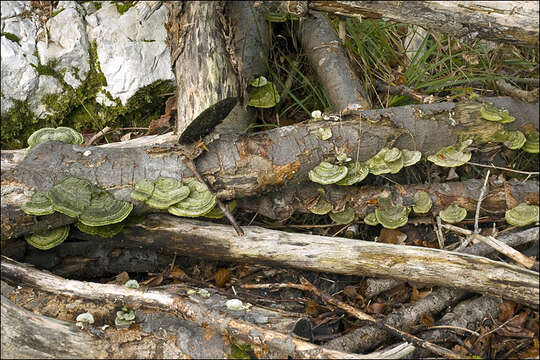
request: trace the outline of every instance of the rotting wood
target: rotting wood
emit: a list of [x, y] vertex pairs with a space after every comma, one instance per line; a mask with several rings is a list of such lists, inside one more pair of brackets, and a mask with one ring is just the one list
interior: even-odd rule
[[[480, 119], [477, 113], [480, 105], [463, 105], [452, 103], [442, 103], [355, 112], [350, 121], [305, 123], [284, 127], [255, 134], [236, 137], [224, 136], [210, 144], [210, 151], [196, 159], [197, 168], [217, 192], [220, 199], [228, 199], [259, 194], [286, 184], [300, 183], [306, 180], [307, 172], [323, 160], [333, 161], [339, 152], [344, 151], [354, 158], [365, 160], [377, 153], [380, 148], [391, 143], [400, 148], [417, 149], [426, 154], [433, 153], [443, 146], [452, 145], [464, 134], [478, 137], [474, 145], [479, 145], [488, 140], [487, 135], [499, 129], [502, 125]], [[130, 142], [125, 148], [121, 144], [114, 146], [83, 147], [51, 142], [37, 146], [23, 159], [20, 151], [2, 151], [2, 239], [19, 236], [36, 224], [35, 217], [23, 215], [19, 207], [22, 202], [27, 201], [34, 190], [47, 190], [68, 175], [86, 179], [110, 190], [116, 198], [129, 201], [133, 184], [145, 177], [156, 178], [160, 176], [181, 179], [194, 176], [179, 159], [183, 154], [172, 145], [165, 145], [147, 148], [133, 146], [144, 141]], [[538, 105], [524, 103], [507, 98], [493, 98], [488, 100], [498, 106], [507, 108], [517, 119], [507, 127], [518, 128], [528, 122], [538, 128]], [[333, 135], [329, 140], [321, 140], [317, 134], [321, 127], [329, 127]], [[44, 231], [48, 224], [36, 225], [32, 231]], [[69, 223], [70, 219], [64, 218], [64, 223]]]
[[[530, 1], [525, 2], [505, 1], [475, 1], [459, 2], [437, 1], [319, 1], [291, 1], [283, 2], [275, 1], [261, 2], [266, 8], [277, 7], [286, 12], [297, 13], [296, 8], [308, 9], [359, 18], [374, 18], [416, 25], [468, 41], [480, 38], [498, 42], [501, 41], [513, 43], [517, 45], [538, 46], [539, 27], [539, 7], [538, 2]], [[307, 15], [305, 10], [300, 15]]]
[[224, 336], [251, 344], [262, 357], [284, 357], [291, 356], [297, 358], [360, 359], [373, 358], [371, 354], [365, 355], [351, 354], [323, 348], [278, 332], [260, 327], [238, 319], [225, 312], [219, 307], [213, 308], [209, 306], [197, 296], [186, 296], [185, 290], [179, 289], [175, 292], [173, 287], [169, 287], [167, 291], [143, 289], [132, 289], [121, 286], [109, 284], [102, 284], [69, 280], [25, 266], [2, 256], [1, 267], [3, 276], [6, 281], [29, 286], [41, 290], [64, 296], [72, 296], [95, 300], [126, 304], [133, 308], [144, 306], [173, 312], [201, 326], [213, 329]]
[[121, 243], [125, 246], [141, 246], [167, 249], [171, 252], [184, 253], [204, 258], [283, 266], [314, 271], [355, 275], [390, 277], [402, 280], [455, 288], [488, 294], [495, 295], [537, 308], [539, 304], [538, 274], [530, 270], [477, 256], [427, 248], [379, 243], [360, 240], [282, 232], [252, 226], [244, 227], [245, 237], [238, 238], [233, 227], [194, 220], [182, 219], [163, 214], [151, 214], [141, 223], [126, 227], [121, 234], [103, 242], [112, 241]]

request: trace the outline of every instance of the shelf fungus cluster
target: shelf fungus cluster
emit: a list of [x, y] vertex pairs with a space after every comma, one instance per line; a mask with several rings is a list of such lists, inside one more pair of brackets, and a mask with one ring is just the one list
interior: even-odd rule
[[462, 142], [459, 142], [453, 145], [440, 149], [436, 154], [428, 156], [427, 160], [432, 162], [439, 166], [444, 167], [457, 167], [462, 165], [468, 162], [472, 155], [469, 151], [465, 151], [466, 148], [471, 145], [473, 141], [471, 138]]
[[506, 222], [512, 225], [517, 226], [526, 226], [540, 221], [539, 212], [539, 206], [535, 205], [530, 205], [526, 203], [521, 203], [513, 208], [506, 211], [505, 216]]
[[336, 165], [323, 161], [309, 172], [308, 175], [311, 181], [324, 185], [333, 184], [348, 186], [353, 185], [365, 179], [369, 173], [376, 175], [389, 173], [396, 174], [404, 167], [413, 165], [421, 159], [421, 153], [418, 151], [413, 151], [405, 149], [401, 150], [397, 148], [388, 148], [384, 147], [373, 157], [364, 162], [352, 162], [345, 165]]
[[378, 206], [375, 211], [368, 214], [364, 217], [364, 223], [368, 225], [373, 226], [380, 224], [385, 228], [390, 229], [395, 229], [404, 226], [408, 221], [408, 216], [410, 212], [410, 208], [402, 205], [394, 205], [389, 198], [380, 198], [378, 201]]
[[83, 140], [83, 136], [75, 130], [68, 127], [59, 127], [55, 128], [43, 128], [38, 130], [31, 134], [27, 141], [29, 146], [28, 149], [29, 150], [38, 144], [44, 143], [50, 141], [57, 141], [70, 144], [82, 144]]
[[[90, 234], [108, 237], [113, 236], [123, 228], [120, 224], [130, 213], [133, 207], [131, 203], [118, 200], [104, 190], [86, 180], [73, 177], [68, 177], [49, 189], [47, 193], [39, 192], [34, 193], [30, 200], [21, 206], [22, 210], [29, 215], [41, 216], [58, 212], [78, 219], [77, 227], [82, 231]], [[27, 243], [44, 251], [58, 245], [65, 240], [69, 231], [69, 225], [63, 227], [27, 237]]]
[[466, 217], [467, 213], [466, 209], [465, 209], [461, 207], [456, 204], [451, 204], [445, 209], [440, 211], [439, 214], [440, 218], [444, 221], [450, 223], [457, 223], [461, 221]]
[[415, 203], [413, 207], [414, 212], [420, 214], [424, 214], [428, 212], [430, 210], [432, 206], [432, 202], [431, 198], [428, 193], [427, 193], [423, 191], [419, 191], [415, 193], [414, 197], [414, 201]]
[[508, 110], [504, 109], [500, 109], [491, 105], [485, 105], [480, 108], [480, 114], [483, 119], [490, 121], [502, 123], [509, 123], [514, 122], [515, 118], [509, 114]]
[[223, 215], [217, 211], [210, 213], [216, 205], [217, 199], [210, 191], [207, 186], [194, 179], [185, 183], [179, 181], [171, 178], [159, 178], [155, 181], [148, 179], [144, 179], [138, 182], [135, 186], [131, 196], [135, 200], [146, 202], [149, 206], [158, 209], [166, 209], [172, 214], [177, 216], [192, 217], [202, 216], [207, 214], [211, 217], [218, 218]]
[[526, 142], [526, 137], [521, 131], [517, 130], [511, 131], [513, 130], [499, 130], [489, 139], [493, 142], [502, 143], [508, 148], [512, 150], [516, 150], [522, 148]]
[[524, 144], [521, 149], [526, 152], [534, 154], [538, 154], [539, 152], [539, 133], [537, 130], [533, 130], [527, 135], [526, 140]]

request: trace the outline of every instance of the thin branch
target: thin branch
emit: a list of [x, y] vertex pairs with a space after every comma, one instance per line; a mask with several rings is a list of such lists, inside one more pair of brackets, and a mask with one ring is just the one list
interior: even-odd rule
[[482, 201], [484, 200], [487, 189], [488, 183], [488, 179], [490, 174], [490, 170], [488, 170], [486, 174], [485, 179], [478, 198], [477, 203], [474, 221], [474, 234], [479, 233], [480, 230], [478, 225], [479, 221], [480, 210]]
[[468, 161], [467, 164], [481, 167], [497, 169], [505, 171], [507, 171], [522, 174], [533, 176], [536, 176], [540, 175], [540, 172], [530, 172], [517, 170], [503, 167], [496, 166], [492, 164], [489, 164], [489, 165], [472, 162]]

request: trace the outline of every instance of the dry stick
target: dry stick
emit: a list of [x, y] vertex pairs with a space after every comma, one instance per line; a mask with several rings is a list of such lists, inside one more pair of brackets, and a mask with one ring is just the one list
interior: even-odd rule
[[90, 146], [91, 145], [96, 141], [102, 137], [112, 129], [106, 125], [104, 128], [89, 139], [86, 145], [86, 146]]
[[485, 177], [485, 180], [482, 187], [478, 198], [477, 203], [474, 221], [474, 232], [476, 235], [480, 231], [478, 222], [479, 220], [480, 210], [481, 204], [484, 199], [486, 192], [488, 184], [488, 179], [490, 174], [490, 170], [488, 170]]
[[[244, 232], [238, 224], [226, 205], [218, 198], [216, 197], [217, 203], [219, 207], [234, 228], [238, 236], [244, 236]], [[214, 192], [202, 177], [198, 171], [192, 159], [191, 159], [186, 156], [182, 156], [181, 158], [186, 165], [194, 174], [199, 181], [207, 186], [211, 191], [214, 196], [215, 196]]]
[[402, 331], [391, 326], [387, 325], [367, 314], [343, 302], [320, 290], [303, 277], [300, 278], [301, 283], [305, 286], [307, 290], [311, 291], [319, 297], [325, 302], [334, 305], [361, 320], [364, 320], [372, 323], [393, 334], [398, 336], [404, 340], [413, 343], [413, 344], [433, 352], [444, 357], [458, 359], [462, 357], [448, 349], [421, 339], [411, 334]]
[[109, 301], [127, 304], [139, 304], [143, 306], [158, 308], [162, 310], [175, 312], [203, 327], [211, 327], [220, 333], [294, 357], [301, 358], [356, 359], [366, 359], [373, 358], [373, 355], [352, 354], [324, 348], [314, 344], [294, 338], [276, 331], [263, 328], [252, 324], [226, 315], [220, 310], [215, 310], [208, 307], [201, 302], [194, 302], [183, 296], [169, 292], [150, 289], [133, 289], [118, 285], [68, 280], [52, 274], [40, 271], [34, 268], [21, 264], [2, 255], [1, 268], [3, 278], [18, 285], [25, 284], [44, 291], [65, 296], [73, 296], [102, 301]]
[[482, 235], [473, 233], [472, 231], [448, 224], [443, 224], [442, 227], [471, 237], [480, 241], [492, 247], [497, 251], [511, 258], [520, 264], [531, 270], [536, 260], [529, 258], [513, 248], [498, 240], [491, 236], [482, 236]]
[[517, 170], [503, 167], [496, 166], [492, 164], [489, 164], [489, 165], [472, 162], [468, 161], [467, 164], [475, 166], [490, 168], [492, 168], [507, 171], [532, 176], [536, 176], [540, 175], [540, 172], [530, 172]]

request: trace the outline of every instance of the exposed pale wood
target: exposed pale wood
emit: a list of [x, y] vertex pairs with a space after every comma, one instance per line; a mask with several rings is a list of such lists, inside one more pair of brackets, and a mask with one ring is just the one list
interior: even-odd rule
[[[212, 1], [185, 2], [180, 16], [171, 18], [172, 27], [176, 27], [181, 34], [177, 50], [179, 54], [175, 61], [175, 72], [177, 84], [178, 122], [176, 128], [178, 134], [182, 135], [188, 126], [200, 115], [211, 108], [215, 109], [215, 113], [205, 113], [214, 118], [206, 124], [199, 124], [202, 128], [210, 130], [216, 125], [215, 117], [224, 118], [233, 107], [240, 93], [240, 86], [236, 71], [232, 65], [225, 38], [225, 30], [220, 22], [223, 10], [221, 3]], [[192, 141], [200, 140], [193, 137]]]
[[[366, 160], [394, 140], [393, 146], [420, 150], [426, 154], [435, 152], [443, 146], [454, 144], [461, 133], [478, 136], [475, 146], [487, 141], [488, 135], [503, 126], [480, 118], [478, 114], [479, 104], [441, 103], [356, 112], [349, 117], [356, 120], [336, 122], [303, 123], [271, 130], [256, 134], [235, 137], [224, 136], [210, 144], [210, 151], [196, 159], [197, 168], [205, 178], [217, 191], [220, 198], [227, 199], [259, 194], [285, 184], [305, 182], [308, 172], [322, 160], [334, 161], [338, 150], [347, 152], [350, 157]], [[2, 171], [2, 239], [16, 237], [32, 231], [42, 231], [52, 224], [59, 225], [71, 222], [66, 216], [47, 224], [49, 217], [43, 217], [45, 221], [37, 224], [35, 217], [23, 215], [19, 205], [28, 199], [34, 190], [46, 190], [68, 175], [87, 179], [112, 191], [117, 198], [129, 201], [133, 184], [143, 178], [171, 177], [179, 179], [193, 176], [180, 159], [181, 153], [169, 145], [145, 148], [100, 147], [82, 147], [51, 142], [36, 146], [22, 162], [20, 153], [2, 151]], [[517, 120], [506, 127], [514, 129], [526, 123], [531, 123], [538, 128], [538, 104], [527, 104], [507, 98], [494, 98], [489, 100], [498, 106], [507, 108]], [[321, 140], [318, 136], [320, 127], [329, 127], [333, 135], [329, 140]]]
[[538, 45], [539, 27], [539, 6], [537, 1], [460, 1], [456, 2], [450, 1], [309, 1], [309, 7], [315, 10], [328, 12], [347, 16], [377, 18], [422, 26], [422, 27], [439, 31], [446, 34], [466, 40], [473, 40], [479, 38], [495, 41], [504, 41], [519, 44]]
[[319, 79], [333, 107], [333, 111], [342, 113], [346, 113], [350, 110], [366, 110], [371, 108], [369, 99], [366, 95], [364, 87], [352, 67], [348, 57], [342, 46], [341, 42], [334, 32], [332, 24], [328, 21], [326, 17], [317, 12], [313, 12], [310, 17], [303, 22], [299, 36], [304, 51]]
[[172, 252], [181, 252], [205, 258], [244, 262], [253, 262], [304, 269], [314, 271], [356, 275], [390, 277], [403, 280], [450, 287], [499, 296], [537, 308], [539, 291], [538, 274], [530, 270], [481, 257], [435, 249], [388, 244], [334, 237], [319, 236], [276, 231], [253, 226], [243, 227], [246, 236], [238, 237], [232, 227], [194, 220], [182, 219], [163, 214], [150, 214], [142, 223], [126, 227], [123, 232], [110, 241], [121, 242], [126, 246], [143, 246], [167, 249]]
[[297, 358], [366, 359], [372, 358], [371, 354], [365, 355], [352, 354], [326, 349], [321, 347], [272, 330], [266, 329], [236, 318], [231, 314], [224, 312], [222, 306], [210, 307], [197, 295], [187, 296], [183, 290], [174, 292], [171, 287], [168, 292], [148, 289], [132, 289], [110, 284], [102, 284], [69, 280], [25, 266], [2, 256], [1, 266], [3, 277], [6, 281], [22, 284], [41, 290], [64, 296], [71, 296], [108, 302], [127, 304], [131, 307], [145, 306], [173, 312], [206, 328], [211, 328], [221, 334], [249, 344], [264, 357], [272, 357], [283, 358], [289, 356]]

